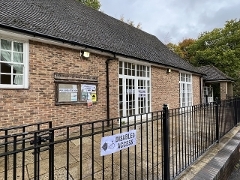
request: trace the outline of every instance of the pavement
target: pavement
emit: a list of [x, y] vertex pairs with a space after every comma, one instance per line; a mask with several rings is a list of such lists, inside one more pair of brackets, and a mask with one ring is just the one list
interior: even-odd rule
[[237, 164], [234, 166], [233, 171], [231, 174], [231, 176], [227, 179], [230, 180], [239, 180], [240, 178], [240, 159]]
[[[192, 180], [190, 179], [203, 180], [217, 179], [221, 178], [226, 175], [221, 173], [226, 172], [225, 169], [228, 166], [230, 157], [231, 157], [231, 153], [236, 152], [237, 148], [239, 147], [240, 133], [240, 126], [237, 127], [235, 127], [222, 138], [219, 143], [215, 144], [196, 161], [176, 178], [176, 179], [183, 180]], [[230, 178], [237, 178], [235, 179], [229, 179], [232, 180], [240, 180], [240, 161], [234, 168], [234, 172]], [[227, 179], [226, 177], [224, 180]]]
[[[87, 136], [81, 139], [77, 138], [70, 140], [68, 144], [65, 141], [61, 143], [55, 144], [54, 161], [54, 175], [56, 180], [65, 180], [68, 176], [70, 180], [74, 180], [103, 179], [125, 179], [136, 179], [160, 179], [162, 173], [161, 170], [162, 154], [160, 154], [162, 150], [161, 146], [154, 142], [158, 141], [157, 132], [161, 132], [160, 126], [153, 126], [149, 123], [141, 128], [137, 127], [138, 134], [147, 132], [153, 135], [146, 138], [141, 138], [140, 135], [137, 139], [138, 144], [136, 149], [132, 147], [127, 150], [127, 149], [114, 153], [114, 155], [110, 155], [103, 157], [100, 156], [100, 145], [102, 134], [96, 134], [93, 136]], [[179, 176], [179, 179], [187, 180], [194, 179], [194, 176], [208, 163], [212, 160], [215, 156], [240, 130], [240, 126], [234, 128], [223, 137], [219, 143], [214, 145], [205, 153], [191, 166]], [[17, 179], [31, 180], [34, 179], [34, 157], [32, 151], [25, 151], [25, 157], [23, 158], [20, 152], [16, 157], [16, 171]], [[42, 180], [48, 179], [49, 171], [49, 151], [44, 151], [40, 153], [40, 179]], [[10, 155], [8, 158], [8, 179], [13, 179], [13, 168], [14, 156]], [[0, 180], [4, 178], [4, 170], [5, 168], [3, 156], [0, 159]], [[114, 130], [113, 134], [117, 134], [119, 133], [119, 130]], [[71, 137], [76, 137], [80, 134], [71, 134]], [[112, 134], [112, 132], [106, 132], [105, 136]], [[238, 178], [240, 174], [237, 174], [232, 176]], [[61, 141], [61, 137], [55, 141]], [[23, 160], [24, 158], [24, 168], [22, 166]], [[123, 129], [123, 131], [128, 131], [128, 129]], [[17, 148], [21, 149], [21, 144]], [[240, 173], [239, 168], [236, 172]], [[67, 152], [67, 145], [69, 149]], [[22, 172], [24, 170], [24, 175]]]

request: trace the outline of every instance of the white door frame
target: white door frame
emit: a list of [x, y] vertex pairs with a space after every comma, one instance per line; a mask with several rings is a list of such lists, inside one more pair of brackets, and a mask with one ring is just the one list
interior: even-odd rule
[[[131, 92], [134, 96], [134, 109], [135, 109], [134, 113], [130, 114], [131, 115], [137, 115], [140, 113], [139, 110], [139, 98], [140, 96], [144, 96], [145, 106], [145, 111], [146, 113], [151, 112], [151, 68], [145, 64], [144, 65], [140, 64], [136, 64], [131, 62], [120, 61], [122, 69], [120, 70], [122, 70], [121, 75], [119, 72], [119, 80], [121, 77], [122, 81], [121, 87], [122, 89], [122, 116], [128, 116], [129, 114], [128, 109], [129, 111], [129, 104], [127, 109], [127, 102], [128, 104], [126, 97], [127, 97], [127, 93]], [[134, 71], [135, 71], [135, 75], [129, 74], [131, 75], [125, 75], [125, 69], [124, 64], [126, 64], [127, 63], [131, 63], [129, 64], [134, 65], [134, 69], [130, 69]], [[141, 71], [147, 70], [148, 68], [148, 72], [149, 73], [145, 72], [145, 76], [137, 76], [137, 71], [139, 71], [139, 66], [141, 66]], [[134, 80], [134, 83], [132, 87], [132, 89], [127, 92], [127, 80], [132, 80], [132, 83]], [[144, 83], [141, 87], [139, 83], [140, 80], [144, 81]], [[140, 88], [141, 89], [146, 89], [141, 92]], [[131, 120], [135, 118], [133, 117], [132, 116]], [[119, 107], [119, 113], [120, 111], [120, 105]]]

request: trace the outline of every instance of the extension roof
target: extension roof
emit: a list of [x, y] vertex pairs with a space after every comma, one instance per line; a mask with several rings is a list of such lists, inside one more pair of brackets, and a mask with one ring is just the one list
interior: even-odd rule
[[103, 51], [113, 53], [117, 55], [122, 55], [128, 57], [168, 66], [187, 71], [201, 74], [197, 68], [181, 58], [166, 47], [159, 39], [152, 35], [109, 16], [101, 12], [85, 6], [81, 3], [74, 0], [0, 0], [0, 28], [22, 32], [36, 36], [57, 40], [75, 45], [80, 45], [85, 47], [94, 48]]
[[201, 71], [204, 74], [206, 74], [206, 76], [204, 76], [204, 80], [207, 81], [233, 81], [233, 78], [230, 77], [225, 74], [217, 68], [215, 66], [211, 65], [205, 65], [207, 66], [202, 66], [198, 68], [200, 72]]

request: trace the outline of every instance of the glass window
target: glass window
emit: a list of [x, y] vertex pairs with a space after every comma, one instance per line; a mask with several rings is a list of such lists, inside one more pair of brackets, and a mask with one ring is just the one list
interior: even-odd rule
[[150, 67], [148, 66], [131, 63], [125, 62], [119, 62], [119, 66], [120, 68], [121, 64], [125, 65], [122, 68], [124, 72], [124, 74], [119, 73], [119, 115], [122, 116], [127, 116], [149, 112], [150, 112], [151, 106], [150, 108], [151, 103], [150, 80]]
[[14, 41], [4, 39], [0, 39], [0, 87], [7, 88], [27, 88], [28, 86], [28, 79], [27, 81], [28, 73], [28, 67], [27, 54], [24, 54], [24, 48], [26, 48], [27, 44], [28, 43], [25, 43]]
[[181, 73], [180, 74], [180, 97], [179, 95], [180, 99], [180, 107], [192, 106], [192, 76], [191, 74]]
[[91, 84], [83, 82], [79, 82], [77, 83], [56, 83], [56, 103], [57, 105], [64, 104], [69, 104], [82, 102], [86, 102], [91, 101], [92, 103], [97, 102], [97, 85], [95, 84]]

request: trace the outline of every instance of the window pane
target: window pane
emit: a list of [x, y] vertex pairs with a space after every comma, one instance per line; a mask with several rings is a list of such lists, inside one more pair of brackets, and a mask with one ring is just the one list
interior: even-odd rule
[[120, 117], [124, 116], [123, 115], [123, 110], [120, 110]]
[[123, 64], [122, 61], [119, 61], [119, 67], [122, 67]]
[[127, 69], [124, 69], [124, 75], [127, 75]]
[[15, 85], [23, 85], [23, 75], [13, 75], [13, 81]]
[[19, 52], [23, 52], [23, 43], [15, 42], [14, 43], [14, 49], [12, 50]]
[[119, 101], [123, 101], [123, 95], [119, 95]]
[[0, 63], [0, 68], [1, 66], [0, 71], [0, 73], [11, 73], [11, 65], [7, 63]]
[[122, 65], [123, 65], [121, 61], [119, 63], [119, 74], [122, 74]]
[[191, 85], [189, 84], [187, 84], [187, 92], [191, 92]]
[[119, 78], [119, 84], [121, 87], [122, 83], [122, 78]]
[[132, 76], [135, 76], [135, 66], [136, 65], [132, 64]]
[[14, 62], [23, 63], [23, 54], [21, 53], [13, 53], [13, 60]]
[[128, 75], [131, 76], [131, 69], [128, 69]]
[[191, 82], [192, 77], [193, 76], [189, 75], [189, 82]]
[[13, 65], [14, 73], [19, 74], [23, 74], [23, 65], [17, 65], [15, 64]]
[[185, 82], [185, 74], [181, 74], [181, 81]]
[[7, 50], [11, 50], [11, 41], [9, 41], [1, 39], [1, 49]]
[[11, 62], [11, 53], [6, 51], [1, 51], [1, 61], [4, 61]]
[[0, 84], [11, 84], [11, 75], [1, 74], [0, 75]]

